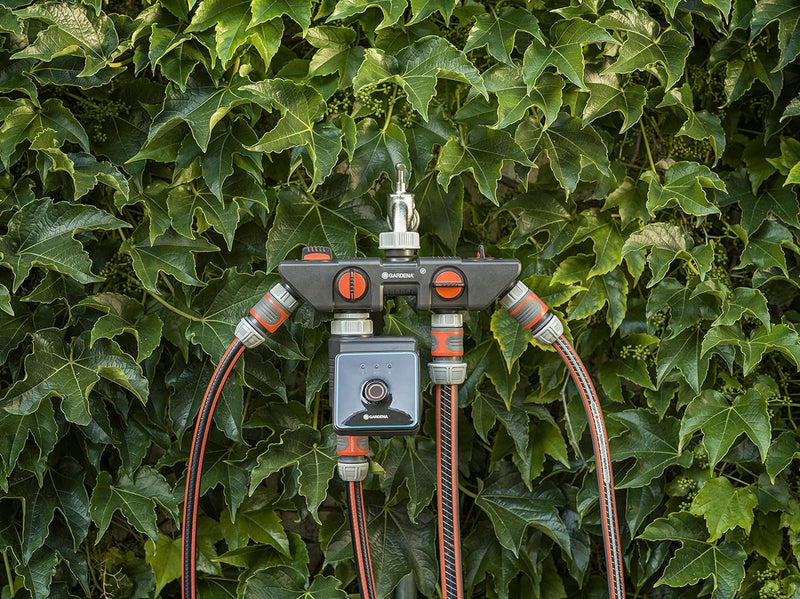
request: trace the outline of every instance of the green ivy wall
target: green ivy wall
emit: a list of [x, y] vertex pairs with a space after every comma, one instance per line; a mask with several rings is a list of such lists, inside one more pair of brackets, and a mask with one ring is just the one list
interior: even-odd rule
[[[4, 558], [2, 597], [178, 597], [180, 514], [192, 421], [212, 370], [232, 336], [234, 323], [275, 280], [274, 267], [305, 244], [329, 244], [337, 256], [374, 255], [395, 162], [407, 163], [421, 216], [422, 253], [472, 255], [481, 242], [489, 255], [520, 258], [524, 279], [567, 323], [570, 335], [599, 384], [615, 461], [631, 598], [800, 598], [800, 487], [798, 480], [800, 261], [797, 186], [800, 182], [800, 4], [795, 0], [465, 0], [101, 0], [51, 1], [0, 1], [0, 549]], [[508, 315], [484, 313], [467, 316], [469, 378], [460, 393], [460, 476], [465, 584], [472, 598], [605, 597], [606, 588], [593, 459], [580, 401], [554, 352], [535, 346]], [[264, 349], [249, 354], [220, 403], [208, 452], [199, 530], [200, 595], [205, 598], [342, 599], [357, 590], [328, 418], [326, 316], [302, 307]], [[375, 442], [367, 499], [381, 597], [410, 574], [422, 597], [437, 597], [431, 390], [426, 391], [423, 434]], [[415, 335], [428, 351], [428, 317], [398, 298], [375, 323], [383, 334]]]

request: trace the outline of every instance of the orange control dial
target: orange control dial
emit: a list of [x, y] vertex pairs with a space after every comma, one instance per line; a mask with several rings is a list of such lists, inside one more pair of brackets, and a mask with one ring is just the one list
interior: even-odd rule
[[346, 300], [351, 301], [357, 301], [365, 296], [368, 288], [367, 277], [364, 272], [356, 268], [348, 268], [340, 273], [337, 278], [336, 285], [337, 292]]
[[447, 300], [457, 299], [463, 292], [465, 286], [463, 275], [454, 269], [447, 268], [441, 270], [434, 276], [432, 284], [435, 293], [441, 298]]

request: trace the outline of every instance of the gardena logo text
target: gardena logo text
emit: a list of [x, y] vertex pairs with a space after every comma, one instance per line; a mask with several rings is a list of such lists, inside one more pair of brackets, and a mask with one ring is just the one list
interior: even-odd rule
[[413, 279], [415, 275], [410, 272], [382, 272], [381, 278], [385, 280], [390, 279]]

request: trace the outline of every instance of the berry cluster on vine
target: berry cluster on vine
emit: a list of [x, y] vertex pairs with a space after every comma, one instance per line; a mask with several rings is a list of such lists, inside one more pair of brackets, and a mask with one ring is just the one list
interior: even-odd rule
[[659, 311], [650, 316], [649, 321], [652, 328], [652, 331], [655, 336], [661, 336], [666, 328], [667, 322], [667, 315], [664, 311]]
[[377, 119], [383, 117], [386, 113], [394, 91], [394, 84], [382, 83], [380, 84], [371, 84], [361, 88], [354, 93], [354, 101], [358, 103], [367, 110], [370, 115]]
[[759, 591], [759, 599], [788, 599], [788, 595], [783, 592], [778, 571], [771, 568], [767, 568], [756, 573], [756, 579], [764, 584]]
[[629, 359], [631, 358], [646, 361], [653, 356], [653, 351], [651, 347], [638, 345], [625, 345], [620, 351], [620, 357], [624, 359]]
[[131, 257], [127, 254], [117, 253], [109, 259], [101, 270], [100, 275], [105, 278], [104, 290], [118, 292], [136, 298], [140, 297], [143, 289], [142, 285], [136, 277], [133, 269]]
[[93, 142], [100, 143], [104, 143], [108, 141], [108, 136], [106, 132], [108, 121], [127, 114], [130, 110], [130, 106], [124, 102], [115, 100], [109, 100], [108, 102], [101, 104], [85, 99], [77, 100], [80, 117], [79, 119], [90, 134]]
[[699, 444], [694, 447], [693, 452], [693, 465], [701, 469], [706, 469], [709, 465], [709, 458], [706, 448], [701, 444]]
[[351, 87], [346, 90], [338, 90], [327, 100], [326, 109], [326, 115], [346, 114], [350, 114], [353, 107], [354, 98]]

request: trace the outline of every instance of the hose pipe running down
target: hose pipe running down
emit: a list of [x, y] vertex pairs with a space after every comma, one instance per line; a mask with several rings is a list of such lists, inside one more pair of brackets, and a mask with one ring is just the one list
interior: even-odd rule
[[569, 372], [579, 391], [589, 422], [596, 462], [605, 550], [608, 575], [609, 593], [610, 599], [625, 599], [624, 571], [615, 498], [613, 477], [608, 438], [599, 401], [591, 380], [580, 358], [564, 335], [563, 325], [555, 315], [549, 312], [546, 305], [523, 283], [518, 282], [499, 302], [540, 343], [553, 346], [566, 365]]

